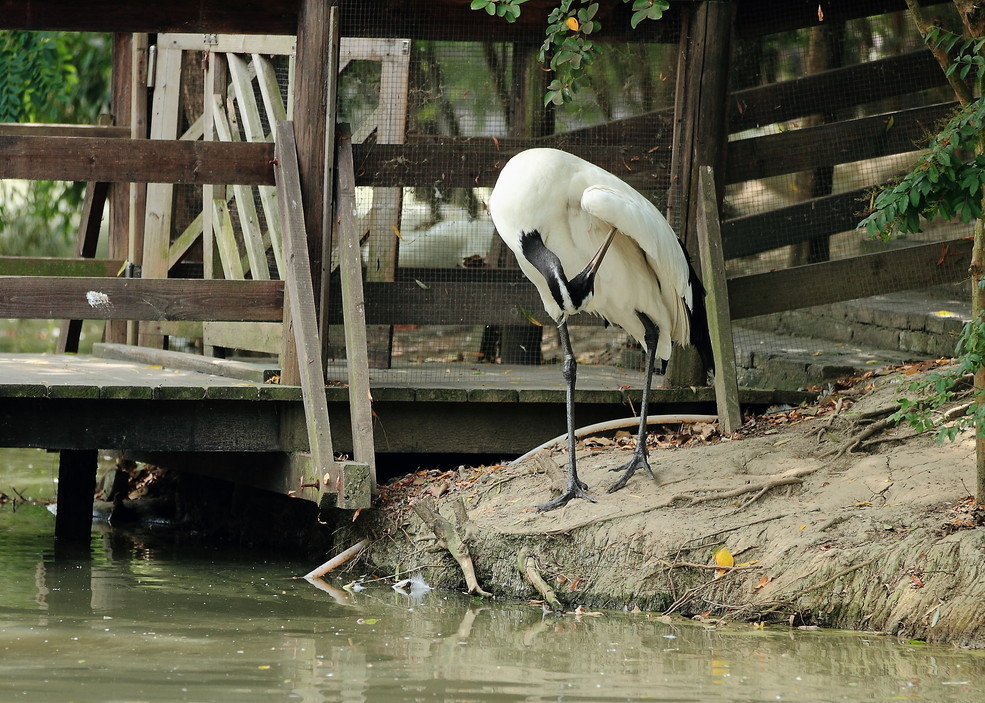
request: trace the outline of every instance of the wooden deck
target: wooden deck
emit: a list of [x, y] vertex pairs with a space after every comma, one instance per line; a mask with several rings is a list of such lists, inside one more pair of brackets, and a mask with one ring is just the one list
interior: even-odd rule
[[[272, 364], [212, 359], [192, 355], [97, 343], [93, 355], [0, 354], [0, 446], [57, 449], [115, 449], [136, 454], [259, 453], [290, 453], [308, 450], [300, 387], [275, 384], [277, 370]], [[376, 445], [377, 453], [499, 453], [513, 456], [564, 432], [564, 388], [558, 368], [472, 364], [438, 364], [426, 369], [419, 363], [371, 371], [370, 382], [377, 422]], [[642, 374], [618, 368], [582, 365], [579, 369], [577, 401], [579, 425], [631, 416], [641, 397]], [[652, 412], [716, 412], [712, 388], [655, 389], [651, 395]], [[340, 383], [325, 387], [337, 452], [350, 452], [348, 389]], [[748, 389], [741, 391], [742, 405], [764, 406], [781, 402], [800, 402], [804, 394]], [[343, 364], [329, 365], [329, 376], [345, 377]]]

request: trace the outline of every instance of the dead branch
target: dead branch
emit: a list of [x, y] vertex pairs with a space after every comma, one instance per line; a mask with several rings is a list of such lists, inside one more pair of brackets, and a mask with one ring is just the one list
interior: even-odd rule
[[416, 502], [412, 509], [432, 531], [437, 538], [440, 545], [446, 548], [459, 565], [463, 572], [469, 593], [473, 593], [485, 597], [492, 595], [482, 589], [478, 582], [470, 553], [458, 529], [434, 509], [431, 499], [425, 498]]
[[537, 569], [536, 559], [528, 553], [528, 549], [525, 547], [520, 550], [518, 555], [517, 566], [520, 571], [548, 604], [556, 611], [563, 611], [563, 607], [557, 597], [554, 591], [541, 576]]
[[310, 580], [318, 578], [329, 572], [355, 557], [363, 551], [369, 544], [369, 539], [364, 538], [351, 547], [345, 550], [315, 569], [308, 573], [303, 578]]

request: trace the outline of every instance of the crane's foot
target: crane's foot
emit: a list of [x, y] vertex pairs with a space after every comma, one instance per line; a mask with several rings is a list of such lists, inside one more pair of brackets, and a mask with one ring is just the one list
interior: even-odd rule
[[634, 452], [633, 456], [630, 461], [625, 464], [610, 469], [610, 471], [624, 471], [623, 475], [605, 491], [608, 493], [612, 493], [624, 487], [637, 470], [641, 468], [645, 470], [650, 479], [655, 479], [654, 475], [648, 463], [647, 457], [645, 452]]
[[586, 493], [587, 484], [579, 480], [573, 481], [569, 481], [566, 490], [559, 496], [546, 503], [538, 505], [536, 507], [537, 512], [547, 512], [561, 507], [565, 505], [571, 500], [575, 498], [581, 498], [592, 503], [598, 502]]

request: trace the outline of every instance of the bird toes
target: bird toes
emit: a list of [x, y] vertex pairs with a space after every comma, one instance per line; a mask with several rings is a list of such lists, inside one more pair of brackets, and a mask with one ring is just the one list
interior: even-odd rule
[[536, 507], [537, 512], [547, 512], [564, 506], [571, 500], [575, 498], [580, 498], [593, 503], [598, 502], [586, 493], [587, 485], [583, 482], [579, 480], [577, 482], [569, 484], [568, 488], [559, 496], [546, 503], [538, 505]]
[[605, 491], [608, 493], [612, 493], [623, 488], [638, 469], [643, 468], [651, 480], [656, 478], [655, 477], [644, 454], [634, 454], [633, 458], [625, 464], [610, 469], [610, 471], [624, 471], [623, 475]]

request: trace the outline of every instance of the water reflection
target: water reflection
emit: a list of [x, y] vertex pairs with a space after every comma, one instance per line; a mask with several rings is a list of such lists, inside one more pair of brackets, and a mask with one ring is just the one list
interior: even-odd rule
[[[668, 624], [647, 615], [607, 612], [599, 616], [555, 617], [526, 604], [483, 601], [435, 591], [409, 596], [380, 581], [359, 592], [343, 591], [344, 581], [328, 580], [321, 589], [294, 577], [312, 567], [249, 553], [231, 554], [148, 534], [102, 530], [82, 552], [56, 550], [49, 531], [36, 528], [45, 515], [21, 513], [14, 519], [0, 510], [0, 700], [65, 701], [483, 701], [840, 701], [897, 700], [978, 702], [985, 679], [985, 658], [980, 653], [899, 644], [890, 639], [851, 633], [757, 630], [740, 624], [718, 631], [687, 622]], [[17, 528], [22, 517], [30, 530]]]

